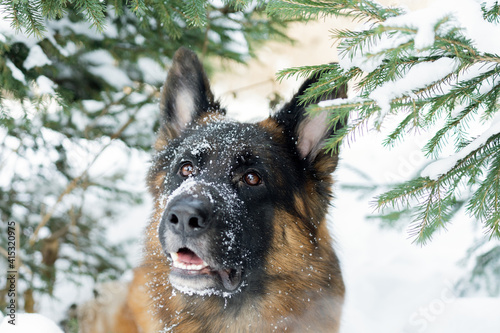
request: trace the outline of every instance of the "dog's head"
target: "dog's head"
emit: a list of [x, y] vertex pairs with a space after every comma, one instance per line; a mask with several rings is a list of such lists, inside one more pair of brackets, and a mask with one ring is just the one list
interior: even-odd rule
[[[290, 102], [274, 115], [259, 123], [244, 124], [229, 120], [214, 98], [201, 64], [194, 53], [186, 49], [180, 49], [174, 56], [173, 63], [162, 91], [161, 126], [149, 175], [149, 187], [156, 201], [156, 208], [151, 223], [149, 244], [156, 244], [156, 248], [151, 251], [168, 259], [163, 261], [165, 274], [176, 289], [189, 293], [220, 295], [245, 290], [257, 291], [268, 275], [266, 271], [269, 266], [271, 252], [276, 253], [278, 246], [291, 246], [295, 236], [286, 234], [287, 223], [296, 225], [311, 244], [315, 243], [319, 226], [325, 215], [330, 195], [331, 175], [337, 164], [337, 155], [325, 154], [322, 150], [325, 141], [335, 129], [329, 129], [326, 113], [312, 118], [305, 113], [305, 105], [299, 105], [298, 97], [315, 79], [307, 80]], [[294, 217], [277, 226], [278, 210]], [[330, 100], [338, 96], [324, 96]], [[304, 195], [310, 204], [304, 204]]]

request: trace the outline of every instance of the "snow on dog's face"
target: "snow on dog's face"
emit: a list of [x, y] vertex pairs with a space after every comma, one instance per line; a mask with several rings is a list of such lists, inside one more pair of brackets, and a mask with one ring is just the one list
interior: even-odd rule
[[244, 281], [244, 276], [249, 272], [261, 266], [270, 237], [272, 210], [263, 203], [270, 201], [270, 187], [273, 183], [272, 172], [267, 166], [275, 164], [271, 155], [261, 153], [274, 145], [268, 135], [256, 125], [246, 125], [218, 120], [213, 120], [205, 124], [192, 126], [185, 129], [180, 136], [170, 141], [166, 148], [160, 152], [156, 159], [165, 173], [161, 187], [161, 194], [158, 199], [160, 207], [164, 210], [158, 228], [158, 236], [165, 254], [171, 260], [171, 270], [169, 280], [174, 287], [182, 291], [201, 293], [229, 293], [238, 290]]
[[[224, 110], [215, 102], [202, 67], [195, 54], [185, 49], [180, 49], [176, 54], [162, 93], [162, 122], [149, 175], [149, 186], [156, 203], [148, 234], [147, 247], [150, 262], [156, 269], [155, 283], [165, 283], [164, 278], [176, 289], [188, 295], [228, 295], [232, 298], [250, 294], [254, 297], [267, 291], [266, 283], [274, 279], [278, 267], [290, 275], [298, 270], [291, 257], [302, 257], [318, 248], [320, 242], [328, 242], [329, 238], [325, 227], [321, 226], [328, 204], [331, 183], [330, 174], [336, 166], [337, 156], [326, 155], [321, 151], [325, 138], [330, 135], [325, 115], [310, 119], [304, 112], [304, 106], [298, 106], [298, 96], [311, 84], [312, 79], [305, 83], [297, 95], [277, 114], [257, 124], [243, 124], [226, 119]], [[337, 262], [335, 258], [325, 264], [328, 268]], [[285, 263], [280, 266], [277, 259]]]

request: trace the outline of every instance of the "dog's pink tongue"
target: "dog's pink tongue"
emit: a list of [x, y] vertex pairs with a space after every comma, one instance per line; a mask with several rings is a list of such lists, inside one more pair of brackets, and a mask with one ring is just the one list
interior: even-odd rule
[[178, 251], [178, 260], [183, 263], [191, 265], [199, 265], [203, 264], [203, 260], [195, 254], [195, 253], [188, 249], [182, 249]]

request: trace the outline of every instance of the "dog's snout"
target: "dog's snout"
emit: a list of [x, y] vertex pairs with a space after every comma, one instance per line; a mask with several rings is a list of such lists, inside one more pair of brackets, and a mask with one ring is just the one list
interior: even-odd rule
[[175, 203], [165, 212], [165, 216], [167, 227], [177, 234], [189, 237], [196, 236], [204, 232], [208, 226], [209, 222], [210, 209], [206, 203], [200, 200], [180, 200]]

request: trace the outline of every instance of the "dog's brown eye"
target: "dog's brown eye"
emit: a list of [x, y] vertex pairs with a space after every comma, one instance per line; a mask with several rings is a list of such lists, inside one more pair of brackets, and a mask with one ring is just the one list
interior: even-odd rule
[[180, 169], [180, 175], [184, 177], [186, 177], [191, 176], [194, 172], [194, 166], [189, 162], [187, 162], [183, 164]]
[[261, 184], [261, 179], [258, 173], [254, 172], [249, 172], [244, 175], [243, 179], [247, 185], [254, 186]]

